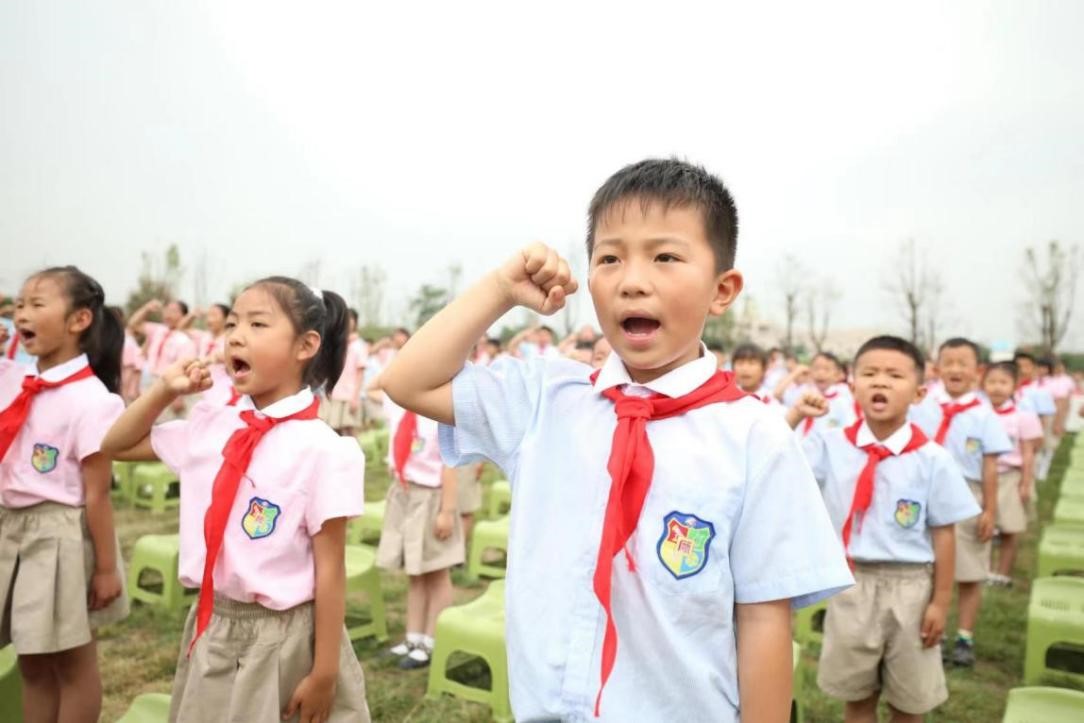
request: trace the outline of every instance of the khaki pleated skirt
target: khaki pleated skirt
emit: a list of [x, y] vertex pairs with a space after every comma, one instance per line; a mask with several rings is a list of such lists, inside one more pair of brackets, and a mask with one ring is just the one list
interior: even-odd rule
[[454, 514], [452, 534], [446, 540], [438, 540], [434, 533], [434, 527], [441, 504], [442, 489], [408, 483], [405, 488], [396, 481], [389, 486], [386, 500], [384, 521], [377, 553], [376, 564], [383, 569], [402, 570], [408, 575], [414, 576], [449, 568], [464, 562], [465, 552], [461, 519], [458, 512]]
[[86, 525], [84, 508], [49, 502], [45, 502], [25, 508], [0, 508], [0, 647], [12, 644], [19, 655], [52, 653], [77, 648], [92, 641], [92, 629], [123, 620], [129, 611], [120, 545], [115, 540], [117, 568], [122, 590], [121, 595], [105, 608], [93, 612], [88, 609], [88, 594], [95, 566], [94, 546]]
[[[211, 620], [189, 656], [188, 650], [195, 631], [197, 603], [192, 606], [186, 622], [173, 684], [169, 720], [185, 723], [263, 723], [279, 721], [297, 686], [312, 670], [314, 655], [314, 604], [309, 602], [284, 611], [275, 611], [253, 603], [243, 603], [216, 595]], [[335, 723], [368, 723], [370, 719], [366, 698], [363, 671], [351, 646], [344, 625], [341, 637], [336, 695], [328, 721]], [[287, 720], [297, 721], [297, 715]]]

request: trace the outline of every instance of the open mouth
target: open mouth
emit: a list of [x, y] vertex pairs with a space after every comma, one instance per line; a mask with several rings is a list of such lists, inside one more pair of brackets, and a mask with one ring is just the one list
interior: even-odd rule
[[231, 357], [229, 367], [233, 379], [237, 382], [243, 381], [251, 372], [251, 367], [247, 361], [236, 357]]
[[36, 337], [36, 332], [25, 329], [16, 329], [16, 338], [18, 338], [24, 346], [28, 346]]
[[643, 342], [650, 341], [658, 331], [661, 325], [658, 320], [642, 316], [630, 316], [621, 321], [620, 325], [627, 339], [634, 342]]
[[880, 412], [884, 411], [888, 405], [888, 399], [886, 395], [882, 393], [874, 393], [870, 399], [870, 403], [872, 411]]

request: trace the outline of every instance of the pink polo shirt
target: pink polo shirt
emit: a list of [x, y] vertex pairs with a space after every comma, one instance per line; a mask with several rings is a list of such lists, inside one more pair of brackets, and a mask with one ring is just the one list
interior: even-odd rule
[[[411, 453], [403, 470], [407, 480], [421, 486], [436, 488], [442, 485], [443, 462], [441, 457], [437, 422], [418, 415], [414, 441]], [[387, 419], [392, 440], [405, 413], [404, 409], [398, 406], [385, 395], [383, 408]], [[394, 471], [394, 443], [389, 444], [388, 467]]]
[[[355, 440], [337, 436], [323, 421], [317, 420], [291, 420], [271, 429], [257, 447], [235, 499], [214, 572], [215, 591], [240, 602], [254, 602], [271, 609], [283, 610], [314, 599], [315, 569], [311, 539], [328, 519], [359, 516], [363, 510], [364, 456]], [[181, 480], [179, 580], [187, 587], [200, 586], [206, 554], [203, 531], [205, 513], [210, 505], [213, 482], [223, 462], [222, 451], [232, 433], [245, 425], [240, 418], [241, 408], [252, 407], [247, 397], [236, 407], [225, 407], [201, 401], [192, 408], [188, 418], [152, 427], [151, 442], [156, 454]], [[261, 413], [278, 419], [296, 413], [312, 404], [313, 394], [308, 388], [266, 407]]]
[[147, 361], [152, 374], [159, 376], [173, 363], [186, 357], [198, 357], [198, 351], [196, 343], [183, 331], [169, 329], [166, 325], [154, 322], [144, 322], [142, 330], [147, 339], [146, 349]]
[[[85, 505], [85, 492], [81, 462], [99, 451], [102, 439], [124, 410], [124, 403], [120, 396], [109, 392], [97, 377], [93, 376], [55, 389], [43, 390], [33, 399], [28, 417], [0, 463], [0, 507], [22, 508], [48, 501], [77, 507]], [[3, 358], [0, 362], [0, 409], [6, 409], [21, 392], [23, 378], [37, 375], [37, 371]], [[76, 373], [88, 365], [87, 356], [81, 355], [40, 374], [45, 381], [59, 381]]]
[[[998, 464], [999, 472], [1005, 472], [1011, 469], [1019, 469], [1022, 465], [1021, 442], [1041, 439], [1044, 433], [1040, 419], [1035, 413], [1017, 407], [1012, 401], [1008, 401], [998, 408], [997, 417], [1002, 424], [1013, 446], [1012, 450], [1003, 454], [998, 457]], [[1006, 413], [1000, 413], [1009, 409], [1013, 410]]]
[[[227, 371], [224, 361], [211, 363], [208, 368], [213, 387], [202, 394], [201, 399], [219, 405], [226, 405], [232, 396], [233, 388], [233, 383]], [[225, 334], [215, 338], [206, 333], [203, 344], [198, 354], [204, 358], [215, 358], [224, 359], [225, 349]]]
[[363, 341], [355, 337], [348, 345], [342, 373], [330, 395], [330, 399], [343, 402], [360, 401], [362, 373], [367, 362], [368, 355]]

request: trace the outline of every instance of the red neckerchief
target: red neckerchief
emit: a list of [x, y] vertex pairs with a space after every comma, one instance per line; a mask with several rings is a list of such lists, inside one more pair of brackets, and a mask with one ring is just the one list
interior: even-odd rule
[[940, 425], [935, 436], [935, 442], [939, 444], [943, 444], [953, 420], [957, 415], [980, 405], [978, 398], [973, 398], [969, 403], [961, 404], [953, 402], [949, 402], [940, 404], [943, 417]]
[[395, 433], [392, 447], [394, 464], [400, 485], [405, 489], [407, 485], [405, 473], [405, 467], [410, 456], [417, 428], [417, 414], [408, 410], [400, 420]]
[[[857, 523], [859, 530], [865, 514], [871, 504], [874, 491], [874, 484], [877, 466], [882, 459], [892, 456], [892, 452], [886, 447], [876, 442], [860, 447], [857, 442], [857, 435], [862, 423], [861, 419], [843, 431], [850, 443], [867, 453], [867, 461], [857, 480], [850, 509], [842, 528], [843, 545], [850, 561], [849, 546], [852, 528], [857, 516]], [[919, 427], [911, 423], [911, 439], [900, 453], [901, 455], [914, 451], [929, 441]]]
[[34, 398], [43, 391], [55, 389], [74, 382], [89, 378], [95, 374], [89, 365], [65, 378], [55, 382], [46, 381], [39, 376], [28, 376], [23, 379], [21, 391], [9, 405], [0, 412], [0, 460], [2, 460], [28, 417]]
[[[612, 567], [614, 558], [623, 549], [635, 530], [654, 475], [654, 457], [647, 429], [647, 422], [678, 416], [705, 405], [734, 401], [746, 396], [736, 384], [732, 373], [717, 371], [711, 378], [690, 393], [676, 398], [646, 398], [627, 395], [616, 387], [601, 391], [602, 396], [614, 402], [618, 422], [615, 428], [607, 467], [611, 481], [593, 583], [595, 593], [606, 614], [606, 625], [601, 660], [601, 682], [595, 705], [595, 717], [599, 715], [602, 693], [615, 663], [618, 638], [612, 610]], [[625, 552], [631, 572], [636, 570], [633, 559]], [[600, 374], [597, 370], [590, 377], [593, 385]]]
[[214, 586], [213, 571], [221, 548], [226, 527], [241, 480], [248, 468], [256, 448], [266, 433], [279, 424], [293, 420], [306, 420], [317, 419], [320, 401], [314, 399], [310, 405], [296, 413], [282, 418], [274, 418], [258, 414], [253, 410], [240, 411], [240, 418], [246, 425], [234, 431], [223, 448], [223, 462], [213, 482], [211, 501], [204, 518], [204, 534], [206, 553], [205, 562], [197, 607], [196, 629], [188, 649], [189, 656], [209, 623], [213, 608]]

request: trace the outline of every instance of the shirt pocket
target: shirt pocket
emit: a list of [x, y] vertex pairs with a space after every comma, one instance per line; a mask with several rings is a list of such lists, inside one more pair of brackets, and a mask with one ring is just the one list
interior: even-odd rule
[[[677, 596], [717, 592], [722, 588], [723, 570], [729, 568], [726, 541], [720, 538], [720, 529], [712, 520], [690, 513], [674, 511], [654, 521], [641, 520], [641, 525], [648, 524], [648, 528], [639, 537], [641, 547], [639, 557], [640, 567], [649, 583], [668, 594]], [[622, 561], [619, 556], [615, 563]]]

